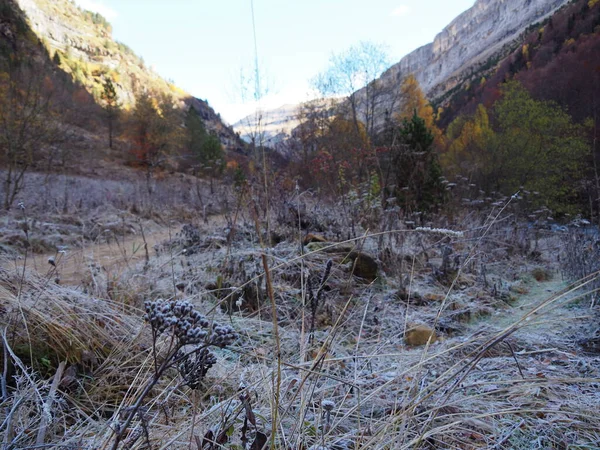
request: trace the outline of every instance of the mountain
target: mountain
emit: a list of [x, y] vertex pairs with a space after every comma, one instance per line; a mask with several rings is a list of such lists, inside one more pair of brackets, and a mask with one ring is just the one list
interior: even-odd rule
[[251, 142], [254, 136], [256, 140], [261, 139], [264, 145], [271, 146], [276, 145], [290, 135], [293, 129], [297, 127], [300, 123], [298, 116], [298, 104], [287, 104], [275, 109], [265, 110], [260, 110], [243, 118], [233, 125], [233, 129], [247, 142]]
[[[458, 16], [436, 36], [433, 42], [414, 50], [384, 72], [375, 82], [380, 93], [374, 114], [376, 128], [383, 124], [386, 111], [399, 111], [401, 104], [399, 93], [401, 82], [410, 74], [414, 75], [429, 100], [436, 104], [444, 104], [453, 89], [470, 80], [474, 75], [493, 70], [512, 50], [519, 46], [520, 40], [528, 28], [550, 16], [569, 1], [567, 0], [477, 0], [472, 7]], [[274, 117], [278, 130], [288, 130], [293, 127], [293, 121], [283, 123], [280, 111], [263, 111], [263, 117]], [[365, 108], [365, 88], [355, 93], [359, 110]], [[233, 126], [238, 131], [244, 131], [243, 124], [249, 121], [245, 119]], [[273, 128], [269, 119], [264, 123], [269, 125], [269, 130]], [[290, 104], [285, 109], [290, 110]]]
[[507, 79], [514, 79], [523, 84], [535, 99], [554, 101], [569, 113], [576, 122], [582, 123], [589, 118], [595, 118], [597, 139], [600, 139], [600, 51], [600, 1], [575, 0], [526, 33], [520, 42], [509, 55], [498, 63], [494, 71], [486, 74], [473, 74], [473, 81], [460, 84], [450, 92], [439, 119], [443, 128], [458, 116], [473, 114], [479, 103], [489, 108], [497, 98], [500, 85]]
[[409, 74], [413, 74], [430, 100], [439, 98], [463, 79], [483, 66], [492, 64], [507, 53], [507, 49], [513, 46], [516, 39], [533, 24], [546, 18], [569, 0], [477, 0], [473, 6], [455, 19], [436, 36], [433, 42], [413, 51], [383, 73], [379, 80], [384, 84], [396, 84]]
[[245, 142], [252, 142], [253, 137], [264, 145], [281, 150], [285, 148], [285, 143], [302, 122], [301, 117], [316, 111], [325, 111], [332, 110], [339, 103], [340, 99], [317, 99], [300, 104], [287, 104], [275, 109], [263, 109], [256, 112], [245, 117], [234, 124], [233, 128], [241, 137]]
[[[375, 112], [375, 124], [382, 126], [386, 110], [398, 111], [401, 105], [398, 88], [407, 75], [414, 75], [428, 99], [434, 103], [443, 104], [445, 95], [457, 86], [483, 70], [492, 69], [518, 44], [518, 40], [529, 27], [551, 15], [569, 0], [477, 0], [472, 7], [458, 16], [435, 37], [434, 41], [411, 52], [383, 73], [377, 82], [382, 94], [378, 108]], [[365, 96], [365, 88], [357, 92], [359, 99]]]
[[102, 15], [84, 10], [70, 0], [9, 0], [15, 2], [26, 17], [28, 25], [37, 36], [60, 69], [71, 75], [74, 81], [83, 87], [98, 101], [102, 92], [102, 85], [105, 79], [109, 78], [113, 81], [119, 101], [126, 109], [132, 106], [135, 100], [135, 92], [140, 87], [173, 96], [182, 105], [193, 106], [203, 119], [208, 130], [217, 133], [224, 146], [231, 150], [240, 150], [243, 145], [235, 133], [205, 101], [195, 98], [172, 83], [167, 81], [146, 65], [141, 57], [125, 44], [112, 39], [112, 26]]

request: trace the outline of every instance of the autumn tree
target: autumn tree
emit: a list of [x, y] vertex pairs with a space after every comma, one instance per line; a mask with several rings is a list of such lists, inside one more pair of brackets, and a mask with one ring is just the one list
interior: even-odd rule
[[491, 144], [494, 132], [491, 127], [487, 109], [481, 103], [472, 117], [459, 116], [448, 127], [446, 131], [447, 147], [441, 156], [440, 161], [446, 173], [450, 176], [462, 175], [468, 178], [470, 182], [483, 186], [485, 182], [482, 178], [489, 163], [487, 156], [487, 147]]
[[382, 86], [377, 79], [385, 69], [389, 67], [388, 57], [384, 47], [370, 42], [360, 42], [360, 43], [339, 54], [335, 54], [330, 57], [329, 66], [326, 70], [315, 77], [312, 81], [313, 87], [324, 97], [344, 97], [347, 101], [339, 103], [339, 113], [349, 119], [353, 124], [355, 133], [359, 134], [359, 123], [362, 123], [369, 136], [373, 137], [375, 133], [376, 113], [382, 109], [378, 107], [382, 94]]
[[106, 115], [106, 119], [108, 127], [109, 147], [113, 148], [113, 138], [115, 125], [120, 113], [120, 105], [118, 101], [118, 96], [112, 80], [107, 77], [103, 84], [103, 90], [101, 94], [101, 98], [104, 104], [104, 110]]
[[576, 202], [578, 184], [582, 178], [582, 162], [589, 152], [581, 127], [573, 123], [571, 117], [554, 102], [534, 100], [523, 86], [516, 82], [508, 82], [502, 89], [502, 97], [495, 105], [493, 110], [498, 126], [497, 133], [488, 146], [489, 160], [486, 170], [486, 178], [491, 184], [490, 188], [509, 194], [524, 189], [535, 194], [534, 206], [544, 205], [558, 213], [574, 213], [578, 208]]
[[430, 130], [434, 138], [434, 143], [438, 148], [442, 146], [442, 134], [439, 128], [436, 126], [435, 119], [434, 109], [426, 98], [415, 76], [410, 73], [402, 82], [400, 89], [400, 110], [398, 116], [400, 122], [406, 119], [411, 119], [415, 114], [424, 121], [425, 127]]
[[329, 191], [338, 195], [345, 195], [350, 187], [355, 186], [361, 182], [369, 171], [368, 166], [369, 140], [364, 125], [359, 123], [357, 133], [354, 122], [336, 116], [327, 126], [317, 142], [318, 150], [310, 163], [313, 175], [322, 187], [326, 187]]
[[326, 133], [335, 118], [334, 108], [336, 102], [332, 99], [317, 99], [305, 102], [299, 105], [296, 112], [296, 119], [300, 124], [293, 130], [290, 142], [292, 142], [293, 150], [297, 150], [300, 155], [301, 162], [305, 167], [309, 167], [309, 160], [320, 147], [320, 142]]
[[138, 164], [142, 165], [146, 170], [146, 176], [148, 193], [152, 194], [151, 183], [154, 172], [165, 164], [169, 156], [180, 146], [182, 134], [181, 121], [179, 112], [175, 107], [171, 98], [165, 95], [152, 95], [147, 92], [140, 92], [136, 97], [136, 104], [131, 114], [128, 132], [129, 137], [132, 142], [132, 150]]

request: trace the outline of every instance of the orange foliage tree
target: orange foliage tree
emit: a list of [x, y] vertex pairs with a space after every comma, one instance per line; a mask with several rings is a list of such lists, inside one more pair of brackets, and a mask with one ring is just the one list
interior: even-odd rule
[[471, 118], [460, 116], [449, 125], [446, 133], [447, 149], [441, 156], [440, 161], [445, 172], [452, 176], [460, 175], [468, 177], [470, 182], [477, 183], [481, 182], [478, 178], [483, 172], [484, 167], [488, 164], [486, 160], [486, 150], [493, 137], [494, 133], [490, 126], [489, 116], [486, 108], [481, 103], [477, 108], [475, 115]]
[[136, 97], [136, 104], [131, 114], [127, 133], [132, 145], [131, 147], [135, 162], [146, 169], [147, 189], [151, 195], [151, 180], [155, 171], [164, 165], [171, 154], [181, 146], [182, 135], [181, 116], [170, 97], [163, 95], [153, 95], [147, 92], [140, 92]]
[[415, 114], [423, 120], [427, 129], [432, 133], [434, 140], [434, 146], [440, 149], [443, 145], [443, 136], [441, 130], [436, 126], [435, 119], [434, 109], [426, 98], [417, 80], [412, 73], [403, 80], [400, 90], [401, 97], [401, 107], [398, 115], [399, 123], [404, 119], [410, 120]]
[[363, 181], [368, 174], [373, 161], [370, 157], [371, 151], [368, 137], [364, 125], [359, 122], [357, 131], [356, 125], [353, 121], [336, 117], [328, 126], [318, 141], [318, 150], [311, 162], [311, 173], [320, 186], [335, 194], [344, 195], [351, 188]]

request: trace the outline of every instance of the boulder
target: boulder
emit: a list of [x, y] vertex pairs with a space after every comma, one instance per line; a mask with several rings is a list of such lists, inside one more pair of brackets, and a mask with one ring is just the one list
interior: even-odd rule
[[361, 252], [351, 252], [345, 260], [352, 260], [351, 266], [352, 274], [369, 282], [373, 281], [377, 278], [379, 266], [377, 261], [371, 256]]
[[327, 242], [327, 239], [321, 235], [309, 233], [304, 237], [303, 242], [304, 247], [310, 243], [317, 242], [324, 243], [322, 242]]
[[405, 334], [404, 339], [405, 344], [409, 346], [421, 346], [426, 344], [431, 336], [431, 343], [437, 342], [437, 337], [434, 330], [426, 325], [420, 324], [411, 327]]

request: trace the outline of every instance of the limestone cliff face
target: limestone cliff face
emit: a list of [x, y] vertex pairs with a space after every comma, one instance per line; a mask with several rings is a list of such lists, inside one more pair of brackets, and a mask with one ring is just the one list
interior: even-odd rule
[[477, 0], [473, 7], [461, 14], [437, 35], [433, 42], [409, 54], [383, 74], [381, 79], [385, 81], [396, 81], [413, 72], [429, 98], [434, 98], [447, 90], [459, 78], [476, 65], [484, 63], [491, 57], [500, 52], [504, 46], [512, 42], [531, 25], [547, 17], [569, 0]]
[[477, 0], [473, 6], [455, 19], [436, 36], [433, 42], [410, 53], [382, 74], [380, 80], [386, 90], [390, 91], [392, 96], [396, 94], [402, 80], [410, 74], [414, 74], [428, 98], [434, 100], [439, 97], [495, 57], [504, 56], [505, 50], [531, 25], [549, 16], [569, 0]]
[[[487, 66], [492, 69], [495, 62], [499, 61], [509, 53], [515, 42], [530, 26], [550, 16], [570, 0], [477, 0], [472, 7], [457, 17], [436, 36], [433, 42], [413, 51], [383, 73], [378, 80], [380, 93], [375, 102], [375, 127], [379, 128], [383, 125], [386, 111], [397, 111], [402, 104], [399, 96], [400, 86], [404, 78], [411, 74], [415, 75], [427, 97], [432, 101], [438, 100], [451, 89], [470, 78], [475, 73]], [[356, 93], [360, 117], [364, 117], [365, 88]], [[291, 127], [278, 121], [278, 129], [283, 130]], [[239, 122], [236, 128], [241, 132], [245, 131]], [[272, 114], [268, 110], [265, 115]], [[277, 110], [272, 113], [277, 116]]]

